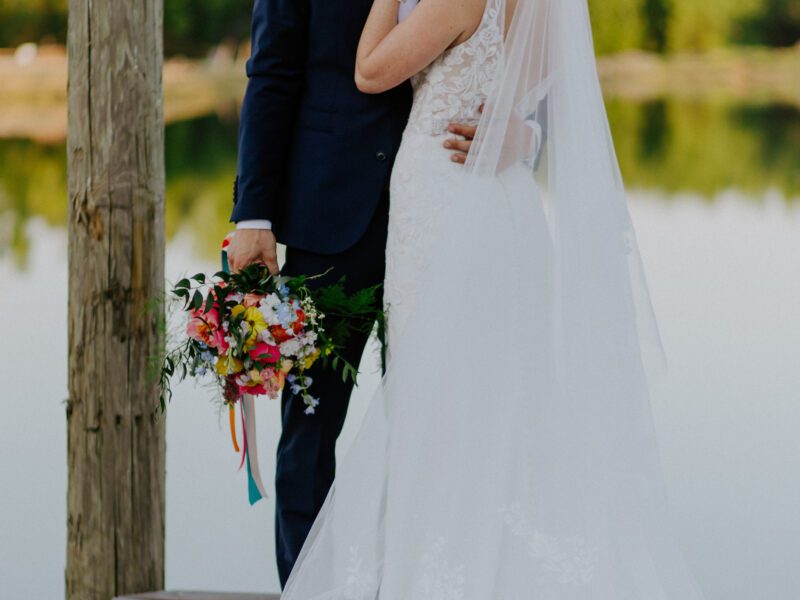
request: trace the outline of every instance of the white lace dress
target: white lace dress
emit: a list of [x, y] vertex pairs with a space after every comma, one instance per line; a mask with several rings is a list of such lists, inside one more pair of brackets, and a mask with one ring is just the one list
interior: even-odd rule
[[443, 142], [452, 135], [447, 132], [448, 125], [455, 122], [475, 126], [480, 118], [480, 106], [485, 102], [502, 55], [504, 22], [500, 2], [490, 0], [478, 29], [469, 39], [445, 52], [424, 70], [413, 77], [414, 100], [409, 120], [394, 167], [391, 182], [391, 204], [386, 258], [385, 301], [389, 322], [389, 338], [397, 337], [404, 321], [413, 310], [421, 270], [425, 268], [431, 252], [431, 245], [442, 232], [437, 229], [441, 212], [458, 189], [458, 184], [464, 175], [464, 167], [450, 161], [450, 152], [443, 147]]

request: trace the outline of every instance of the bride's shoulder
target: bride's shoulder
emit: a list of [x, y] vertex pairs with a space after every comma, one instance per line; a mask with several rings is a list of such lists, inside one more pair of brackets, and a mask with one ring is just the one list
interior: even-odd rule
[[448, 11], [449, 15], [456, 19], [468, 20], [472, 19], [476, 16], [480, 17], [486, 8], [488, 2], [495, 2], [498, 0], [420, 0], [419, 5]]
[[439, 9], [443, 11], [447, 14], [451, 24], [456, 24], [461, 29], [461, 33], [453, 43], [458, 44], [467, 40], [479, 26], [488, 3], [498, 1], [496, 0], [421, 0], [420, 4], [437, 5]]

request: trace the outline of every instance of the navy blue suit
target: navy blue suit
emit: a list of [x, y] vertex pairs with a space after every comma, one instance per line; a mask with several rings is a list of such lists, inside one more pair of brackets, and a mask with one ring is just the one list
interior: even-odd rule
[[[241, 115], [238, 166], [231, 220], [270, 219], [278, 241], [288, 246], [284, 274], [318, 274], [331, 270], [327, 282], [344, 277], [352, 290], [382, 283], [388, 214], [388, 179], [410, 108], [411, 92], [407, 84], [381, 95], [362, 95], [354, 84], [356, 48], [373, 0], [255, 0], [252, 27], [252, 55], [247, 65], [248, 83]], [[335, 466], [334, 447], [343, 424], [352, 385], [342, 383], [338, 374], [314, 367], [312, 391], [321, 398], [316, 415], [304, 415], [302, 401], [287, 392], [282, 399], [283, 431], [279, 444], [276, 480], [276, 547], [281, 584], [285, 584], [303, 543], [333, 481]], [[353, 337], [342, 351], [352, 364], [359, 363], [367, 338], [366, 334]]]

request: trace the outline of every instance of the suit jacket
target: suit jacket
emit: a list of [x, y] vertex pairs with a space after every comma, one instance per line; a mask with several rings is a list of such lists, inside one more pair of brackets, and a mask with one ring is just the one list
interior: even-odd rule
[[363, 235], [375, 211], [388, 178], [408, 116], [412, 96], [408, 83], [378, 96], [360, 93], [354, 84], [355, 56], [360, 35], [373, 0], [255, 0], [252, 24], [252, 53], [247, 65], [248, 82], [241, 114], [238, 163], [231, 220], [270, 219], [278, 241], [292, 247], [325, 254], [339, 253], [356, 243]]

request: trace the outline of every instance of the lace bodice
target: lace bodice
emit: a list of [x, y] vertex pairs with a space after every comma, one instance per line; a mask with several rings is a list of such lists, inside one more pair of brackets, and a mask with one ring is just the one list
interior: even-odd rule
[[414, 91], [414, 101], [407, 130], [432, 135], [444, 133], [449, 123], [455, 121], [466, 124], [478, 124], [480, 105], [485, 102], [502, 56], [504, 36], [504, 17], [502, 9], [502, 0], [488, 0], [482, 20], [474, 34], [466, 41], [449, 49], [411, 80]]
[[394, 166], [391, 183], [391, 207], [386, 257], [387, 267], [384, 287], [389, 339], [396, 336], [412, 313], [419, 290], [418, 281], [430, 256], [430, 245], [436, 237], [436, 223], [442, 211], [448, 212], [448, 203], [463, 174], [463, 166], [452, 163], [441, 141], [450, 123], [476, 124], [480, 116], [479, 107], [487, 98], [502, 58], [504, 39], [504, 25], [503, 0], [488, 0], [483, 17], [474, 34], [466, 41], [446, 51], [425, 69], [413, 77], [414, 100], [408, 124]]

